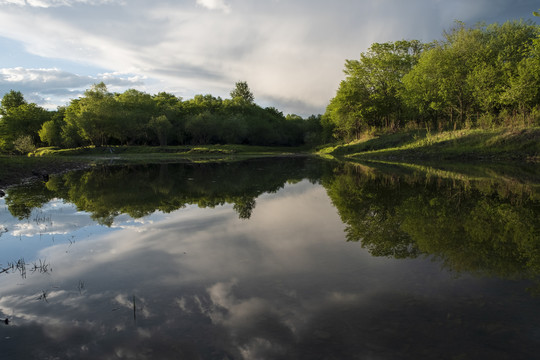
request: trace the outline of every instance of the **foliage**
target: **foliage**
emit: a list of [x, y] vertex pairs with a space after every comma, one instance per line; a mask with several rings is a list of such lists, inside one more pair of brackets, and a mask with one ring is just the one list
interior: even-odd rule
[[26, 136], [30, 136], [31, 143], [39, 143], [39, 139], [38, 132], [44, 123], [49, 120], [51, 115], [49, 112], [33, 103], [27, 103], [20, 92], [11, 90], [10, 92], [6, 93], [2, 99], [2, 105], [0, 109], [0, 151], [9, 152], [15, 150], [15, 142], [20, 143], [20, 139]]
[[157, 211], [170, 212], [194, 203], [200, 207], [213, 207], [230, 204], [241, 219], [249, 219], [256, 206], [256, 198], [266, 192], [275, 192], [284, 186], [287, 181], [298, 181], [305, 177], [318, 179], [322, 170], [320, 161], [317, 166], [310, 166], [312, 162], [306, 157], [283, 158], [251, 159], [237, 162], [217, 163], [150, 164], [122, 166], [96, 166], [89, 170], [50, 176], [46, 182], [37, 182], [27, 186], [9, 188], [6, 203], [11, 214], [21, 219], [29, 217], [33, 208], [39, 207], [54, 198], [61, 198], [76, 205], [79, 210], [91, 213], [92, 218], [106, 225], [111, 225], [115, 217], [122, 213], [138, 218]]
[[254, 100], [254, 96], [249, 88], [248, 84], [244, 81], [240, 81], [235, 84], [235, 89], [231, 91], [230, 96], [233, 101], [242, 102], [249, 104], [253, 104]]
[[157, 117], [152, 117], [148, 125], [150, 129], [154, 132], [157, 137], [159, 141], [160, 146], [166, 146], [169, 134], [173, 126], [168, 119], [166, 115], [161, 115]]
[[416, 257], [422, 254], [441, 259], [450, 270], [511, 277], [527, 276], [536, 277], [540, 272], [540, 221], [538, 188], [494, 178], [476, 180], [467, 178], [455, 179], [427, 176], [421, 173], [397, 174], [393, 168], [391, 173], [361, 165], [346, 164], [333, 171], [336, 175], [323, 182], [332, 201], [346, 225], [347, 240], [358, 241], [375, 256], [389, 256], [397, 258]]
[[402, 77], [410, 71], [417, 61], [423, 46], [419, 41], [402, 41], [391, 43], [374, 43], [367, 53], [362, 53], [359, 60], [347, 60], [345, 66], [346, 79], [342, 81], [335, 97], [330, 101], [325, 116], [334, 124], [337, 137], [349, 140], [357, 138], [371, 127], [389, 127], [396, 128], [402, 125], [404, 110], [400, 96], [403, 86], [401, 81]]
[[[246, 82], [238, 82], [231, 94], [232, 99], [222, 99], [209, 94], [196, 96], [192, 99], [186, 101], [164, 92], [152, 95], [133, 89], [129, 89], [122, 93], [110, 93], [104, 83], [96, 84], [86, 91], [82, 97], [72, 100], [67, 107], [62, 107], [54, 112], [48, 112], [31, 104], [27, 104], [21, 94], [15, 91], [5, 95], [5, 113], [0, 124], [0, 144], [6, 150], [13, 149], [13, 141], [30, 130], [35, 144], [70, 148], [84, 146], [147, 145], [156, 146], [178, 145], [241, 144], [271, 146], [298, 146], [308, 143], [313, 146], [325, 138], [322, 134], [324, 130], [320, 123], [320, 117], [313, 117], [307, 120], [295, 115], [284, 116], [282, 112], [274, 108], [262, 108], [254, 103], [254, 98]], [[36, 122], [30, 124], [30, 119]]]
[[23, 105], [28, 104], [24, 98], [23, 94], [19, 91], [10, 90], [9, 92], [5, 94], [1, 101], [1, 105], [0, 114], [5, 115], [11, 110]]
[[23, 135], [18, 138], [13, 142], [14, 148], [18, 153], [23, 154], [27, 154], [35, 150], [36, 148], [33, 142], [32, 136], [30, 135]]
[[429, 129], [462, 128], [475, 127], [478, 123], [481, 127], [500, 125], [534, 125], [537, 121], [535, 115], [540, 104], [540, 27], [530, 22], [513, 21], [502, 24], [480, 25], [469, 27], [460, 22], [444, 34], [443, 39], [429, 44], [421, 44], [417, 41], [405, 41], [372, 45], [368, 52], [360, 55], [360, 60], [347, 60], [345, 66], [346, 79], [341, 83], [336, 95], [330, 102], [324, 115], [325, 121], [334, 125], [334, 133], [337, 138], [350, 141], [375, 128], [394, 130], [408, 123], [413, 123]]

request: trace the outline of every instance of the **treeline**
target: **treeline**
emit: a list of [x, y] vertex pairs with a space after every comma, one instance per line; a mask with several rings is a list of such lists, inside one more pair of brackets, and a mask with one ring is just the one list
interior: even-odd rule
[[347, 60], [345, 66], [346, 77], [341, 83], [335, 97], [330, 102], [323, 117], [323, 125], [332, 127], [335, 135], [339, 139], [352, 140], [373, 129], [401, 129], [405, 127], [423, 127], [436, 130], [470, 127], [490, 127], [504, 125], [540, 125], [540, 27], [530, 22], [513, 21], [502, 24], [482, 25], [468, 27], [459, 21], [451, 30], [444, 33], [443, 39], [427, 44], [414, 40], [373, 44], [366, 53], [362, 53], [359, 60]]
[[68, 105], [52, 112], [26, 102], [22, 94], [12, 90], [3, 97], [0, 112], [0, 150], [7, 152], [17, 151], [23, 153], [31, 151], [34, 146], [44, 145], [62, 147], [124, 145], [168, 145], [237, 144], [294, 146], [319, 143], [322, 131], [320, 115], [304, 119], [296, 115], [286, 115], [273, 107], [263, 108], [254, 103], [254, 98], [246, 82], [238, 82], [231, 93], [231, 99], [223, 99], [209, 95], [197, 95], [192, 99], [185, 101], [171, 94], [163, 92], [153, 95], [131, 89], [121, 93], [110, 93], [104, 83], [97, 84], [85, 91], [84, 95], [71, 101]]
[[350, 141], [374, 130], [392, 130], [423, 127], [429, 130], [524, 125], [540, 125], [540, 27], [530, 22], [514, 21], [501, 24], [467, 26], [459, 22], [439, 40], [425, 44], [416, 39], [374, 44], [356, 60], [345, 60], [345, 77], [323, 115], [310, 116], [307, 120], [295, 115], [286, 115], [272, 107], [263, 108], [257, 105], [246, 82], [237, 82], [228, 99], [206, 95], [198, 95], [187, 101], [165, 92], [152, 95], [132, 89], [120, 93], [110, 93], [104, 83], [97, 84], [66, 106], [52, 112], [26, 102], [20, 92], [11, 91], [3, 97], [0, 109], [0, 151], [25, 153], [40, 145], [63, 147], [121, 145], [247, 144], [254, 145], [316, 145], [336, 139]]

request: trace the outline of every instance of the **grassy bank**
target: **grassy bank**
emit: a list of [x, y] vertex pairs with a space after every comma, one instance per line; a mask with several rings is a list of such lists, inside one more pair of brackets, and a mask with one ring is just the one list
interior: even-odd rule
[[0, 189], [10, 185], [19, 183], [25, 179], [45, 177], [51, 173], [57, 173], [89, 166], [89, 162], [74, 158], [60, 158], [56, 157], [38, 158], [34, 158], [23, 156], [8, 156], [0, 155]]
[[452, 160], [456, 161], [471, 160], [506, 161], [540, 161], [540, 128], [535, 128], [483, 130], [482, 129], [450, 131], [435, 133], [420, 130], [377, 136], [352, 143], [322, 149], [318, 152], [324, 155], [343, 156], [361, 159], [382, 160]]
[[[540, 158], [540, 127], [521, 129], [473, 130], [464, 130], [435, 133], [419, 130], [374, 136], [357, 142], [320, 149], [317, 154], [360, 160], [387, 161], [392, 162], [439, 161], [443, 160], [456, 162], [471, 161], [531, 161], [538, 162]], [[270, 147], [239, 145], [206, 145], [204, 146], [173, 146], [165, 147], [129, 146], [85, 147], [72, 149], [42, 148], [36, 150], [28, 156], [0, 156], [0, 188], [17, 183], [26, 178], [45, 176], [49, 174], [82, 167], [97, 163], [138, 163], [142, 162], [209, 161], [232, 161], [249, 157], [272, 156], [287, 156], [311, 153], [307, 147]]]
[[0, 189], [10, 185], [18, 183], [28, 178], [34, 178], [45, 177], [49, 174], [86, 167], [99, 163], [133, 163], [156, 162], [172, 162], [187, 161], [196, 162], [219, 161], [233, 161], [250, 157], [273, 156], [289, 156], [297, 154], [305, 154], [309, 152], [307, 148], [249, 146], [243, 145], [207, 145], [203, 146], [175, 146], [165, 147], [131, 146], [85, 147], [70, 149], [63, 149], [50, 147], [38, 149], [27, 156], [0, 156]]
[[149, 155], [165, 158], [194, 157], [200, 156], [231, 155], [260, 155], [293, 154], [307, 152], [308, 148], [296, 147], [280, 147], [237, 145], [202, 145], [200, 146], [167, 146], [163, 147], [147, 146], [116, 146], [96, 147], [92, 146], [69, 149], [63, 149], [51, 147], [44, 148], [40, 148], [30, 154], [31, 157], [70, 156], [99, 158], [103, 157], [108, 158], [126, 158]]

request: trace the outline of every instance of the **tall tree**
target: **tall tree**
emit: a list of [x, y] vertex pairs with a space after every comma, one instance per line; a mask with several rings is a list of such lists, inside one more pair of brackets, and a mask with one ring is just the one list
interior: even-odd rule
[[116, 118], [114, 122], [111, 135], [122, 143], [145, 142], [147, 136], [146, 131], [150, 121], [156, 112], [156, 103], [151, 95], [145, 93], [134, 89], [129, 89], [124, 92], [115, 96], [116, 103]]
[[84, 96], [71, 102], [66, 111], [66, 122], [68, 126], [76, 128], [83, 139], [96, 146], [100, 146], [105, 145], [111, 134], [113, 125], [115, 105], [114, 95], [108, 91], [106, 86], [103, 82], [98, 84], [93, 85], [91, 89], [85, 91]]
[[62, 128], [65, 124], [64, 119], [65, 111], [65, 107], [59, 107], [57, 111], [52, 113], [51, 120], [46, 121], [42, 126], [38, 133], [40, 138], [42, 142], [47, 144], [50, 146], [63, 146], [62, 133]]
[[324, 116], [334, 124], [338, 137], [350, 140], [358, 136], [370, 127], [399, 127], [403, 120], [403, 105], [399, 95], [402, 88], [402, 79], [416, 63], [423, 46], [418, 40], [403, 41], [373, 44], [366, 53], [362, 53], [359, 60], [346, 60], [344, 73], [346, 74], [346, 79], [342, 81], [336, 95], [331, 101]]
[[27, 103], [23, 95], [20, 91], [11, 90], [7, 93], [6, 93], [2, 99], [1, 103], [0, 114], [4, 115], [5, 114], [11, 109], [17, 108], [18, 107]]
[[539, 28], [531, 23], [520, 21], [514, 21], [501, 24], [486, 25], [482, 24], [469, 28], [459, 21], [450, 31], [446, 32], [443, 40], [433, 43], [421, 56], [418, 63], [403, 79], [405, 86], [403, 97], [408, 104], [418, 109], [421, 113], [442, 125], [449, 123], [455, 127], [464, 125], [477, 117], [479, 112], [497, 115], [505, 107], [523, 111], [534, 102], [535, 93], [529, 89], [537, 88], [536, 76], [528, 71], [534, 71], [534, 54], [531, 50], [539, 34]]
[[253, 104], [254, 100], [254, 96], [249, 87], [246, 81], [240, 81], [235, 83], [235, 88], [230, 92], [231, 99], [249, 104]]
[[11, 151], [14, 147], [14, 141], [20, 138], [30, 136], [30, 139], [26, 138], [25, 141], [31, 140], [32, 144], [37, 144], [40, 140], [38, 133], [43, 123], [50, 119], [50, 113], [46, 110], [34, 103], [27, 103], [21, 93], [13, 90], [3, 96], [0, 121], [0, 149], [4, 151]]

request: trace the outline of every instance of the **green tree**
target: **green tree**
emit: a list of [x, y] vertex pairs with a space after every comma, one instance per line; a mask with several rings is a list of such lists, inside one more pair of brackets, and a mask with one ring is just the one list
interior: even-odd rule
[[123, 143], [127, 144], [132, 143], [145, 143], [147, 139], [146, 131], [152, 118], [156, 113], [156, 103], [152, 96], [134, 89], [129, 89], [124, 92], [115, 96], [116, 103], [115, 119], [113, 120], [111, 136]]
[[174, 127], [165, 115], [161, 115], [157, 117], [152, 117], [149, 123], [149, 127], [156, 135], [159, 141], [160, 146], [166, 146], [169, 135], [171, 130]]
[[168, 139], [175, 144], [183, 144], [186, 140], [185, 126], [186, 116], [186, 109], [184, 108], [182, 98], [176, 96], [172, 94], [164, 92], [160, 92], [152, 97], [156, 105], [156, 115], [159, 116], [164, 115], [171, 123], [172, 127]]
[[60, 107], [57, 111], [53, 113], [51, 120], [44, 122], [41, 128], [38, 132], [41, 142], [48, 144], [50, 146], [63, 146], [62, 131], [62, 127], [65, 126], [64, 118], [65, 112], [65, 107]]
[[433, 43], [423, 52], [417, 64], [403, 79], [405, 87], [402, 96], [406, 103], [420, 112], [422, 116], [439, 125], [451, 124], [454, 128], [473, 123], [480, 113], [497, 115], [504, 109], [525, 111], [531, 108], [536, 100], [537, 77], [534, 72], [536, 68], [534, 50], [534, 43], [538, 37], [539, 28], [531, 23], [520, 21], [511, 21], [501, 25], [497, 24], [488, 25], [482, 24], [470, 28], [459, 22], [449, 31], [444, 33], [444, 39]]
[[1, 103], [0, 114], [3, 115], [7, 114], [10, 109], [14, 109], [20, 106], [27, 104], [26, 99], [25, 101], [23, 94], [19, 91], [11, 90], [3, 96]]
[[387, 128], [397, 128], [403, 125], [405, 112], [400, 95], [402, 88], [402, 79], [415, 65], [424, 45], [417, 40], [407, 41], [403, 40], [394, 42], [372, 44], [370, 48], [366, 53], [362, 53], [359, 60], [346, 60], [344, 72], [347, 78], [341, 82], [335, 97], [330, 101], [325, 114], [326, 120], [334, 123], [337, 137], [347, 140], [357, 138], [370, 127]]
[[235, 88], [231, 91], [230, 95], [232, 99], [239, 102], [247, 104], [253, 104], [254, 102], [254, 96], [249, 87], [246, 81], [240, 81], [235, 83]]
[[66, 110], [66, 122], [69, 128], [76, 129], [81, 138], [93, 145], [98, 146], [105, 145], [113, 132], [116, 106], [113, 93], [108, 92], [106, 85], [103, 82], [98, 84], [93, 85], [91, 89], [85, 91], [84, 96], [78, 99], [72, 101]]
[[0, 120], [0, 149], [4, 151], [12, 151], [14, 148], [14, 141], [24, 136], [30, 136], [33, 144], [38, 144], [40, 140], [38, 133], [43, 123], [50, 119], [51, 114], [46, 110], [33, 103], [27, 103], [19, 92], [11, 91], [4, 96], [2, 103], [2, 112]]

